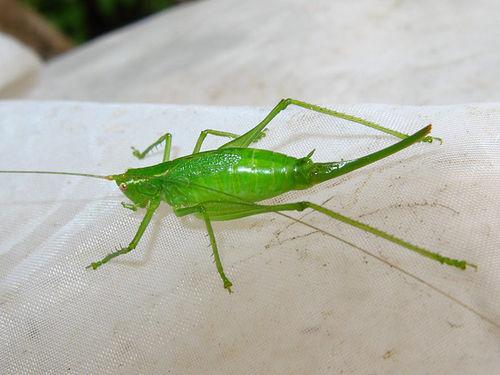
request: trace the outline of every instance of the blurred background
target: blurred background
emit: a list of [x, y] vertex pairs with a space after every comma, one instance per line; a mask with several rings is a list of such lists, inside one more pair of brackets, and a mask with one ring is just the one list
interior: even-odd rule
[[18, 98], [44, 100], [72, 100], [106, 102], [131, 102], [234, 105], [272, 105], [283, 97], [295, 97], [318, 103], [381, 103], [421, 105], [500, 101], [500, 29], [498, 21], [500, 3], [493, 0], [480, 0], [473, 3], [461, 1], [360, 0], [355, 2], [344, 0], [264, 0], [244, 1], [222, 0], [179, 1], [165, 0], [100, 0], [84, 1], [0, 0], [0, 98]]
[[2, 12], [0, 16], [0, 30], [9, 33], [36, 50], [44, 59], [48, 59], [77, 45], [110, 31], [182, 2], [181, 0], [47, 0], [1, 0]]

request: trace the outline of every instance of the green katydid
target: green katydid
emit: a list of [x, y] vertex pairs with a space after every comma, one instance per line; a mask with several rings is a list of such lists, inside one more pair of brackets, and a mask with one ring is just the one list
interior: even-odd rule
[[[264, 205], [257, 202], [294, 190], [301, 190], [350, 172], [387, 157], [404, 149], [417, 142], [430, 142], [441, 139], [430, 136], [431, 126], [427, 126], [410, 136], [364, 119], [293, 99], [284, 99], [279, 102], [259, 124], [242, 135], [213, 130], [202, 130], [192, 154], [172, 160], [170, 154], [172, 135], [167, 133], [141, 152], [133, 148], [133, 155], [142, 159], [160, 144], [165, 143], [163, 161], [159, 164], [141, 168], [129, 169], [124, 173], [105, 176], [81, 173], [38, 171], [0, 171], [0, 173], [34, 173], [70, 175], [99, 178], [114, 181], [132, 203], [122, 203], [128, 209], [146, 208], [146, 213], [134, 237], [129, 245], [107, 255], [101, 260], [91, 263], [88, 268], [96, 269], [116, 257], [134, 250], [137, 246], [161, 201], [168, 202], [178, 217], [193, 214], [205, 222], [217, 269], [225, 287], [230, 293], [232, 284], [225, 274], [218, 250], [211, 221], [230, 220], [269, 212], [302, 211], [308, 208], [392, 242], [433, 260], [462, 269], [475, 265], [463, 260], [453, 259], [412, 244], [385, 232], [311, 202], [300, 202], [272, 205]], [[263, 149], [252, 148], [248, 146], [263, 137], [266, 127], [273, 118], [291, 104], [313, 111], [347, 120], [398, 137], [400, 141], [383, 149], [353, 160], [336, 162], [316, 163], [311, 160], [312, 152], [301, 159]], [[217, 149], [201, 152], [201, 147], [208, 134], [232, 139]]]

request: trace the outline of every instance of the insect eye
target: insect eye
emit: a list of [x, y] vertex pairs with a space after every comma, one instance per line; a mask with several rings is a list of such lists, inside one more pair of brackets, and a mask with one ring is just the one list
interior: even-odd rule
[[123, 183], [122, 182], [119, 186], [120, 190], [123, 191], [127, 190], [127, 184]]

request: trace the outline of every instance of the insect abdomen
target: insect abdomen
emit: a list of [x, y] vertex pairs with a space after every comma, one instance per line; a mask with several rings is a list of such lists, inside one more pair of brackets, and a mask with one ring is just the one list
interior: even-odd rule
[[228, 148], [193, 155], [184, 159], [181, 163], [175, 166], [168, 175], [169, 179], [184, 181], [185, 188], [177, 189], [180, 194], [184, 196], [184, 200], [194, 204], [217, 200], [230, 200], [231, 196], [247, 201], [254, 202], [273, 197], [294, 189], [302, 189], [309, 186], [309, 175], [307, 166], [312, 164], [309, 159], [299, 159], [282, 154], [264, 150], [248, 148]]

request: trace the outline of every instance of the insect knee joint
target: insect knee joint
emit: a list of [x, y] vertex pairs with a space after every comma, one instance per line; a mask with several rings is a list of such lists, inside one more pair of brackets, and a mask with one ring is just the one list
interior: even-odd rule
[[301, 201], [303, 202], [298, 202], [297, 204], [298, 208], [297, 206], [297, 211], [302, 211], [309, 207], [309, 203], [305, 201]]

